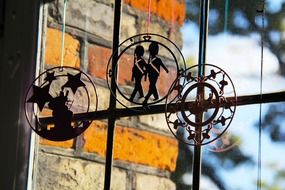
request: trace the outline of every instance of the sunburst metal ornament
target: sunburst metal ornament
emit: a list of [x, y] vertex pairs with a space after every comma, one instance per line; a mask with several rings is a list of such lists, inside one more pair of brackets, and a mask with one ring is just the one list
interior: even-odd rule
[[[166, 103], [166, 118], [168, 126], [171, 131], [178, 140], [190, 145], [204, 145], [212, 142], [220, 137], [228, 128], [233, 118], [236, 108], [236, 94], [234, 86], [229, 76], [220, 68], [216, 66], [208, 64], [205, 64], [205, 75], [199, 78], [197, 73], [198, 69], [198, 65], [189, 68], [174, 81], [169, 91]], [[183, 135], [178, 135], [178, 131], [182, 132]], [[203, 116], [201, 121], [197, 118]], [[202, 94], [198, 92], [203, 92]]]
[[[127, 39], [120, 44], [118, 50], [110, 57], [106, 73], [106, 76], [109, 88], [120, 104], [129, 109], [133, 105], [139, 105], [146, 106], [158, 103], [165, 99], [167, 95], [167, 92], [171, 84], [177, 77], [182, 70], [185, 70], [185, 60], [179, 48], [171, 41], [166, 37], [156, 34], [145, 33], [133, 36]], [[112, 91], [111, 86], [111, 79], [113, 75], [115, 79], [116, 92]], [[115, 63], [115, 67], [111, 69], [113, 61]]]
[[[60, 141], [68, 140], [74, 138], [82, 133], [90, 125], [91, 121], [87, 120], [77, 121], [73, 121], [74, 114], [93, 112], [97, 110], [98, 99], [96, 89], [90, 77], [83, 72], [75, 68], [63, 66], [65, 67], [55, 67], [47, 70], [39, 75], [32, 83], [28, 90], [25, 101], [25, 109], [26, 117], [32, 129], [40, 136], [49, 140]], [[51, 121], [47, 122], [44, 118], [51, 118]]]

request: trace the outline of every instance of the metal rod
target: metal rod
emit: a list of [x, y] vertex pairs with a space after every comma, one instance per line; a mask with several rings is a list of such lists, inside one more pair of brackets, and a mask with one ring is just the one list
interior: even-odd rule
[[105, 170], [104, 186], [104, 190], [110, 190], [111, 184], [111, 183], [113, 156], [114, 134], [116, 122], [116, 118], [115, 114], [111, 114], [116, 112], [116, 85], [117, 75], [116, 64], [118, 59], [119, 51], [118, 52], [119, 44], [120, 32], [121, 10], [121, 0], [116, 0], [115, 2], [114, 13], [114, 18], [113, 39], [113, 46], [112, 51], [113, 55], [112, 64], [111, 88], [113, 95], [110, 92], [110, 94], [108, 121], [107, 142]]
[[198, 69], [198, 75], [199, 77], [204, 76], [205, 65], [206, 59], [206, 50], [208, 31], [208, 23], [209, 5], [209, 0], [202, 0], [200, 6], [201, 7], [200, 12], [200, 25], [199, 42]]
[[[206, 54], [207, 39], [208, 31], [208, 22], [209, 4], [209, 0], [202, 0], [200, 6], [201, 7], [200, 14], [200, 26], [199, 45], [199, 49], [198, 70], [198, 74], [199, 78], [203, 78], [205, 70]], [[200, 188], [200, 184], [201, 166], [202, 152], [201, 154], [202, 149], [201, 145], [198, 145], [194, 146], [193, 162], [192, 175], [193, 173], [192, 184], [192, 189], [195, 190], [199, 190]], [[197, 99], [203, 101], [204, 101], [204, 87], [200, 87], [199, 89], [198, 87]], [[195, 130], [197, 135], [195, 136], [196, 142], [200, 142], [201, 140], [201, 128], [196, 126]], [[196, 122], [201, 122], [203, 119], [203, 113], [198, 113], [195, 117]]]
[[[141, 115], [158, 114], [169, 112], [166, 108], [164, 104], [159, 104], [157, 105], [149, 105], [147, 111], [144, 107], [140, 106], [136, 106], [129, 108], [118, 108], [117, 107], [116, 112], [113, 113], [116, 118], [116, 119], [124, 117], [137, 116]], [[250, 105], [254, 104], [267, 103], [281, 102], [285, 102], [285, 91], [280, 92], [264, 94], [263, 94], [261, 99], [260, 94], [256, 95], [252, 95], [242, 96], [237, 97], [236, 104], [238, 106]], [[73, 121], [94, 120], [97, 120], [108, 119], [110, 114], [110, 110], [101, 110], [99, 111], [86, 113], [74, 114], [73, 119]], [[41, 118], [40, 121], [43, 124], [53, 124], [54, 122], [52, 117], [47, 117], [45, 118]], [[235, 97], [229, 97], [227, 98], [228, 102], [236, 103], [235, 102]], [[181, 105], [172, 104], [177, 106], [178, 107], [178, 111], [180, 111], [181, 107]], [[192, 104], [193, 102], [194, 101], [190, 101], [185, 104]], [[213, 102], [217, 101], [215, 99], [211, 101]], [[210, 105], [209, 108], [213, 108]], [[207, 101], [204, 102], [207, 104]], [[222, 104], [219, 106], [223, 106]], [[168, 107], [171, 107], [171, 103], [170, 106]]]

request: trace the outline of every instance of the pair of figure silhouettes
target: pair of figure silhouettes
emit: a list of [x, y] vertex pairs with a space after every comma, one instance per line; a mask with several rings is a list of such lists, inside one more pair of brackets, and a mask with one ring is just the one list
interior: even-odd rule
[[149, 80], [149, 89], [144, 101], [143, 100], [143, 104], [146, 104], [152, 94], [154, 97], [154, 101], [159, 99], [159, 96], [156, 85], [160, 72], [160, 67], [162, 67], [167, 73], [169, 72], [165, 65], [163, 63], [160, 58], [156, 57], [159, 51], [159, 46], [157, 42], [152, 42], [149, 46], [149, 59], [147, 64], [143, 58], [144, 52], [144, 48], [140, 45], [136, 46], [134, 54], [134, 65], [132, 71], [132, 81], [135, 81], [135, 84], [134, 89], [131, 95], [130, 99], [132, 102], [134, 98], [137, 93], [139, 93], [139, 98], [143, 98], [144, 97], [142, 85], [141, 82], [144, 75], [145, 77], [145, 82], [148, 76]]

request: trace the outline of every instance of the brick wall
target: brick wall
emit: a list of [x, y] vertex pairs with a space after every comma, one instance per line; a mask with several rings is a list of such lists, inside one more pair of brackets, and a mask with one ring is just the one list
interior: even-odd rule
[[[118, 120], [115, 132], [114, 155], [114, 166], [112, 180], [112, 189], [125, 190], [136, 189], [140, 190], [144, 189], [153, 190], [161, 189], [166, 190], [175, 189], [175, 184], [169, 179], [171, 172], [175, 171], [178, 152], [178, 144], [168, 130], [163, 114], [125, 118]], [[39, 148], [35, 158], [34, 189], [82, 189], [103, 189], [104, 173], [104, 164], [106, 152], [107, 122], [103, 120], [93, 122], [89, 128], [80, 136], [75, 139], [63, 142], [54, 142], [43, 139], [39, 139]], [[79, 68], [91, 75], [96, 85], [98, 95], [99, 111], [108, 107], [110, 93], [105, 80], [107, 62], [111, 55], [113, 19], [113, 0], [69, 0], [67, 8], [64, 64], [70, 66]], [[163, 35], [172, 40], [181, 47], [182, 41], [179, 29], [183, 23], [185, 15], [185, 8], [184, 1], [178, 0], [151, 0], [152, 21], [150, 31]], [[45, 30], [45, 45], [44, 62], [45, 66], [56, 66], [60, 64], [61, 40], [61, 22], [63, 1], [56, 1], [47, 5], [47, 26]], [[123, 40], [135, 34], [144, 33], [146, 28], [147, 6], [147, 1], [125, 0], [123, 6], [121, 38]]]

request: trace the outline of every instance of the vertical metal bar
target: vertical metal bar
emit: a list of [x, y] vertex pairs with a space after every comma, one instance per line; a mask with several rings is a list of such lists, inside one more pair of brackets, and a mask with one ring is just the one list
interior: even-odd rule
[[114, 18], [113, 39], [113, 47], [112, 51], [113, 55], [112, 62], [112, 69], [111, 86], [111, 90], [113, 94], [114, 95], [110, 94], [109, 107], [108, 129], [107, 134], [107, 145], [106, 156], [105, 171], [104, 190], [110, 190], [111, 184], [112, 167], [113, 157], [113, 152], [114, 134], [116, 117], [115, 113], [116, 109], [116, 84], [117, 76], [116, 63], [118, 59], [119, 50], [118, 52], [119, 44], [120, 31], [121, 9], [121, 0], [115, 0], [114, 14]]
[[[208, 24], [209, 4], [209, 0], [201, 0], [201, 4], [200, 5], [201, 9], [200, 16], [200, 29], [199, 42], [199, 46], [198, 75], [199, 77], [204, 76], [205, 69], [206, 53], [207, 38], [208, 32]], [[193, 163], [193, 179], [192, 183], [193, 185], [192, 189], [195, 190], [199, 190], [200, 188], [201, 163], [201, 156], [202, 158], [201, 149], [201, 145], [198, 145], [194, 147]], [[196, 127], [197, 133], [195, 134], [199, 134], [196, 139], [197, 143], [201, 141], [201, 127]], [[198, 94], [199, 98], [204, 98], [204, 91], [203, 87], [198, 89]], [[197, 122], [201, 122], [203, 118], [203, 113], [196, 115], [196, 120]]]
[[210, 0], [201, 0], [200, 24], [199, 44], [199, 57], [198, 62], [199, 68], [198, 72], [199, 76], [203, 76], [204, 75], [204, 71], [206, 58], [206, 50], [208, 31], [208, 20], [209, 8], [209, 4]]

